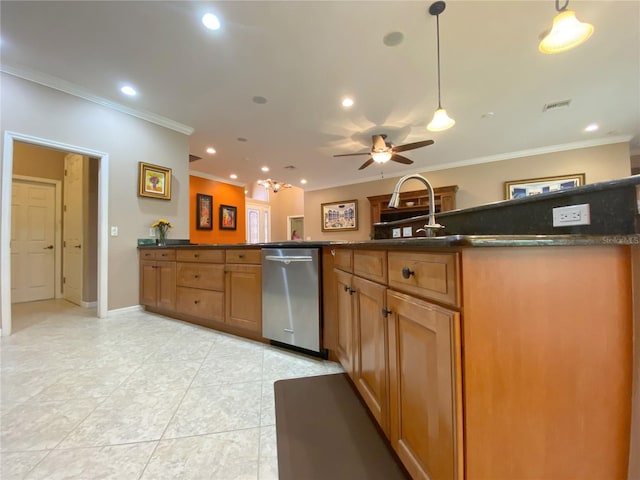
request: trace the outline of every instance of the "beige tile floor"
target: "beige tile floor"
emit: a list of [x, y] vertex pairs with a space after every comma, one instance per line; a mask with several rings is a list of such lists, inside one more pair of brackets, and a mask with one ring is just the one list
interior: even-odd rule
[[123, 313], [103, 319], [96, 318], [94, 310], [77, 307], [62, 300], [13, 305], [14, 335], [1, 338], [0, 455], [0, 476], [2, 480], [25, 479], [142, 479], [146, 480], [179, 479], [253, 480], [278, 479], [273, 384], [278, 379], [342, 372], [339, 365], [144, 312]]

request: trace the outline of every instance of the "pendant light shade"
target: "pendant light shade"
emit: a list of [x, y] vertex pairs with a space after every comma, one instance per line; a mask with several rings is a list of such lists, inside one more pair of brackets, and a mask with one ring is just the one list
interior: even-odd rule
[[440, 61], [439, 16], [445, 9], [446, 5], [444, 1], [437, 1], [432, 4], [429, 9], [429, 13], [434, 16], [436, 16], [437, 36], [437, 69], [438, 91], [438, 108], [435, 112], [432, 121], [426, 126], [427, 130], [436, 132], [446, 130], [455, 124], [455, 120], [449, 117], [445, 109], [442, 108], [441, 101]]
[[556, 10], [559, 12], [553, 20], [552, 28], [539, 44], [539, 52], [547, 54], [553, 54], [563, 52], [571, 49], [586, 41], [593, 33], [594, 27], [590, 24], [580, 22], [576, 17], [574, 12], [567, 9], [568, 4], [568, 0], [565, 3], [563, 7], [559, 7], [559, 0], [556, 0]]

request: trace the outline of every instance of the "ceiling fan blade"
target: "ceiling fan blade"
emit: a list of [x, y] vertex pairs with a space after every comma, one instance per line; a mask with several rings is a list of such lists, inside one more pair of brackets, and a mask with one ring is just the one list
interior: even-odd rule
[[363, 153], [359, 153], [341, 154], [333, 155], [333, 157], [338, 157], [353, 156], [366, 155], [370, 155], [370, 152], [361, 152]]
[[378, 151], [382, 151], [386, 150], [387, 146], [385, 142], [385, 139], [386, 135], [372, 135], [372, 140], [373, 150]]
[[359, 167], [359, 170], [361, 170], [367, 167], [373, 163], [374, 162], [373, 158], [369, 158], [368, 160]]
[[390, 160], [400, 163], [405, 164], [410, 164], [414, 163], [413, 161], [403, 156], [397, 154], [393, 154]]
[[392, 147], [393, 152], [400, 152], [419, 148], [433, 144], [435, 142], [432, 140], [427, 140], [423, 141], [417, 142], [396, 146]]

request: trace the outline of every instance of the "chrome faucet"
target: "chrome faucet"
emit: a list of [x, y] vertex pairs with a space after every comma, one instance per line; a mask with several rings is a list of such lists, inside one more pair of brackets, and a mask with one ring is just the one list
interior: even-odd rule
[[396, 183], [390, 200], [387, 207], [395, 209], [398, 208], [400, 200], [400, 189], [405, 182], [411, 179], [415, 179], [421, 181], [426, 186], [429, 196], [429, 216], [428, 223], [421, 229], [416, 230], [416, 232], [424, 231], [426, 236], [432, 236], [434, 230], [442, 229], [446, 227], [435, 222], [435, 201], [433, 188], [428, 180], [424, 177], [418, 174], [410, 174], [403, 177]]

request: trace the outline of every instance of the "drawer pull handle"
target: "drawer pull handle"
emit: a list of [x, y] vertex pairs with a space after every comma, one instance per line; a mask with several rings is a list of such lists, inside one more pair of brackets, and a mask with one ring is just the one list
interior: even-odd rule
[[199, 300], [195, 300], [194, 303], [195, 305], [196, 303], [196, 305], [200, 303], [200, 301]]
[[385, 307], [384, 306], [381, 310], [383, 317], [387, 317], [389, 315], [393, 313], [392, 310], [388, 309]]
[[194, 276], [195, 279], [199, 279], [200, 276], [197, 274], [195, 275]]
[[416, 273], [407, 267], [403, 267], [402, 272], [402, 274], [403, 278], [408, 279], [413, 275]]
[[199, 258], [199, 254], [194, 254], [194, 258]]
[[243, 254], [239, 254], [238, 257], [239, 258], [241, 259], [245, 257], [244, 256]]

